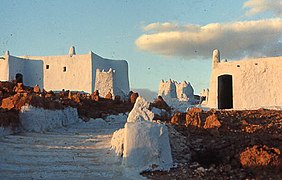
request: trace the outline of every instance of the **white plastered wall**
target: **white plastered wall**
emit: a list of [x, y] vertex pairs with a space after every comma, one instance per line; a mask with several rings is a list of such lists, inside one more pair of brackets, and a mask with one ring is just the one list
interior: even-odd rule
[[233, 109], [250, 109], [254, 108], [265, 107], [282, 106], [282, 93], [281, 95], [282, 84], [280, 78], [282, 74], [282, 57], [269, 57], [267, 58], [261, 58], [245, 60], [226, 62], [221, 62], [217, 63], [212, 70], [209, 95], [208, 106], [212, 108], [218, 108], [218, 77], [222, 75], [232, 75], [233, 91]]
[[108, 93], [109, 91], [113, 96], [115, 95], [114, 88], [114, 81], [113, 76], [114, 72], [111, 68], [110, 70], [106, 72], [103, 70], [96, 69], [96, 75], [95, 86], [95, 90], [98, 90], [101, 97], [105, 97]]
[[[45, 90], [59, 91], [63, 89], [74, 91], [78, 91], [91, 92], [92, 88], [91, 81], [92, 83], [92, 70], [91, 72], [92, 66], [91, 61], [90, 54], [86, 54], [84, 55], [75, 55], [69, 56], [71, 55], [55, 56], [41, 56], [43, 57], [30, 56], [27, 58], [32, 59], [41, 59], [43, 62], [43, 71], [44, 81], [43, 85]], [[46, 65], [49, 65], [49, 69], [47, 69]], [[64, 72], [64, 67], [66, 69]]]
[[[129, 93], [128, 65], [125, 60], [115, 60], [105, 59], [91, 52], [88, 54], [80, 55], [70, 54], [72, 55], [52, 56], [24, 56], [18, 57], [7, 55], [5, 54], [0, 60], [0, 81], [10, 81], [14, 80], [17, 73], [23, 74], [23, 81], [25, 85], [32, 86], [38, 85], [48, 91], [48, 90], [59, 91], [63, 89], [74, 91], [83, 91], [91, 94], [95, 90], [96, 69], [103, 69], [107, 71], [111, 68], [116, 71], [113, 75], [113, 85], [115, 94], [123, 96]], [[47, 65], [50, 67], [47, 69]]]
[[0, 81], [8, 81], [9, 79], [9, 65], [8, 60], [9, 56], [7, 55], [3, 56], [0, 60]]
[[118, 95], [123, 96], [128, 94], [130, 90], [129, 86], [128, 69], [128, 65], [127, 61], [123, 60], [115, 60], [105, 59], [91, 52], [92, 62], [92, 66], [93, 70], [92, 79], [94, 79], [93, 84], [93, 90], [94, 92], [95, 85], [96, 73], [96, 69], [98, 69], [107, 71], [111, 68], [116, 71], [115, 72], [113, 75], [114, 77], [114, 85], [113, 85], [115, 89], [114, 88], [115, 95]]

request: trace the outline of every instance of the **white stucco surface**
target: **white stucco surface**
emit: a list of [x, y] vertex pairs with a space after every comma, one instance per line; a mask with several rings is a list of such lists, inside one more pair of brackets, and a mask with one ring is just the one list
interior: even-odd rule
[[[130, 90], [129, 86], [128, 69], [128, 65], [127, 61], [123, 60], [116, 60], [106, 59], [99, 56], [91, 52], [90, 51], [92, 62], [92, 69], [94, 70], [98, 69], [106, 71], [109, 71], [110, 68], [114, 70], [115, 71], [114, 76], [114, 80], [115, 94], [118, 95], [123, 96], [125, 93], [126, 95], [128, 94]], [[92, 79], [95, 80], [96, 78], [96, 73], [92, 73]], [[95, 88], [95, 84], [93, 84], [92, 89], [93, 87], [93, 92]], [[95, 83], [95, 81], [91, 81], [94, 83]]]
[[214, 59], [213, 62], [213, 67], [211, 75], [208, 102], [207, 106], [211, 108], [218, 108], [218, 77], [222, 75], [232, 75], [233, 101], [233, 109], [252, 109], [262, 107], [266, 107], [282, 106], [282, 93], [281, 95], [282, 84], [280, 78], [282, 74], [282, 57], [268, 57], [266, 58], [244, 59], [244, 60], [225, 62], [220, 62], [220, 60]]
[[104, 70], [96, 69], [95, 89], [99, 91], [99, 95], [103, 97], [105, 97], [108, 93], [109, 91], [113, 96], [115, 95], [114, 90], [114, 81], [113, 76], [114, 72], [110, 67], [109, 71], [107, 71], [105, 72]]
[[0, 59], [0, 81], [9, 81], [14, 80], [17, 73], [23, 74], [23, 84], [30, 86], [35, 86], [37, 83], [41, 89], [57, 91], [64, 89], [75, 91], [81, 91], [91, 93], [95, 91], [96, 69], [108, 71], [110, 68], [116, 72], [113, 75], [113, 86], [115, 90], [115, 95], [123, 96], [129, 94], [128, 63], [124, 60], [112, 60], [103, 58], [91, 52], [87, 54], [77, 55], [75, 51], [73, 46], [68, 55], [54, 56], [22, 56], [18, 57], [6, 54]]

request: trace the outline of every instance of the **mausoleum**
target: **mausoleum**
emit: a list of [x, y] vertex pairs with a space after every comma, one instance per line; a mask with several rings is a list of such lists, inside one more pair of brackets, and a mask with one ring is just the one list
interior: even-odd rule
[[130, 89], [129, 87], [128, 72], [128, 63], [124, 60], [112, 60], [103, 58], [90, 51], [88, 54], [76, 55], [74, 47], [71, 47], [68, 55], [54, 56], [20, 56], [18, 57], [10, 55], [8, 50], [0, 59], [0, 81], [11, 81], [15, 79], [20, 82], [23, 82], [25, 85], [32, 86], [38, 85], [48, 91], [48, 90], [59, 91], [63, 89], [74, 91], [79, 91], [89, 93], [91, 93], [97, 90], [101, 91], [100, 95], [104, 96], [109, 92], [111, 92], [113, 96], [118, 95], [122, 96], [127, 95]]
[[226, 109], [251, 109], [263, 107], [269, 107], [282, 106], [282, 92], [281, 94], [282, 84], [280, 79], [282, 76], [282, 57], [271, 57], [248, 59], [227, 62], [227, 60], [220, 60], [220, 51], [216, 49], [213, 53], [212, 68], [207, 106], [211, 108]]

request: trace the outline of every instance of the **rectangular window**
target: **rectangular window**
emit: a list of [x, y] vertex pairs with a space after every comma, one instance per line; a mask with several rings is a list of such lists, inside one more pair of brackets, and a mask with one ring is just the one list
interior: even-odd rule
[[66, 67], [63, 67], [63, 72], [66, 72]]
[[46, 69], [49, 69], [49, 65], [46, 65]]

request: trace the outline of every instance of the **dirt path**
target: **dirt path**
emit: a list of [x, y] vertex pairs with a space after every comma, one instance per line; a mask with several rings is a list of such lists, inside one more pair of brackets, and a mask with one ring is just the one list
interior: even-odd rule
[[0, 169], [1, 179], [85, 179], [126, 179], [123, 174], [121, 163], [110, 148], [110, 142], [113, 132], [123, 126], [124, 122], [115, 121], [111, 123], [105, 123], [101, 122], [92, 122], [84, 123], [84, 122], [67, 127], [54, 130], [52, 132], [40, 133], [24, 133], [16, 135], [11, 135], [4, 137], [0, 137]]

